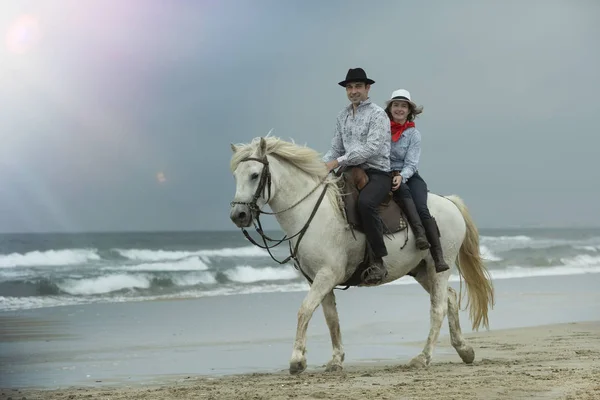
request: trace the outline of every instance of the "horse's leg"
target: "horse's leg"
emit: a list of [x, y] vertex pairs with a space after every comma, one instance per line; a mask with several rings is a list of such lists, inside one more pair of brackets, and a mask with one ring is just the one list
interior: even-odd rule
[[[429, 287], [430, 301], [430, 331], [425, 345], [423, 351], [409, 362], [409, 365], [413, 367], [425, 367], [430, 364], [434, 348], [439, 336], [440, 331], [443, 320], [447, 312], [448, 302], [448, 282], [450, 270], [436, 274], [434, 266], [428, 264], [426, 269], [422, 269], [415, 277], [424, 288]], [[433, 278], [428, 277], [432, 274]]]
[[324, 314], [330, 333], [333, 351], [332, 359], [328, 363], [326, 369], [327, 372], [342, 370], [342, 365], [345, 356], [341, 336], [338, 313], [334, 294], [332, 290], [323, 298], [322, 306]]
[[451, 343], [465, 364], [470, 364], [474, 361], [475, 355], [473, 348], [467, 344], [462, 333], [458, 312], [459, 310], [456, 290], [448, 286], [448, 319]]
[[[451, 343], [463, 361], [468, 364], [473, 362], [475, 355], [473, 348], [467, 344], [462, 333], [459, 317], [459, 311], [456, 291], [452, 287], [448, 287], [448, 309], [447, 313], [449, 326], [450, 337]], [[427, 278], [426, 270], [421, 270], [424, 271], [415, 277], [415, 278], [428, 293], [430, 293], [429, 282]]]
[[292, 354], [290, 364], [290, 374], [297, 374], [303, 372], [306, 368], [306, 359], [305, 355], [306, 349], [306, 333], [309, 322], [315, 310], [322, 302], [325, 296], [332, 291], [336, 283], [331, 271], [320, 270], [315, 277], [308, 293], [302, 303], [298, 313], [297, 331]]

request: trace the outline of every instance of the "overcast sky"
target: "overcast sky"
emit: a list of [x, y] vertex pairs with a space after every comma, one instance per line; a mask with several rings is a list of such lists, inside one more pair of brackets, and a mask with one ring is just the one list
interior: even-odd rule
[[348, 103], [344, 89], [336, 85], [351, 67], [362, 66], [375, 81], [370, 98], [381, 105], [394, 89], [407, 88], [425, 111], [417, 121], [424, 142], [420, 170], [431, 191], [464, 197], [480, 227], [600, 226], [600, 139], [597, 118], [600, 114], [600, 1], [410, 1], [176, 0], [66, 0], [10, 1], [0, 4], [0, 27], [4, 38], [0, 52], [0, 231], [194, 230], [236, 229], [228, 219], [229, 204], [234, 193], [234, 181], [229, 170], [230, 143], [246, 142], [273, 129], [274, 135], [306, 144], [324, 153], [328, 149], [337, 112]]

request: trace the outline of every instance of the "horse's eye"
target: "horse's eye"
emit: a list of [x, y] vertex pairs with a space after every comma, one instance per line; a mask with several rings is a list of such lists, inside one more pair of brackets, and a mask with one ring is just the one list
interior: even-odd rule
[[258, 173], [253, 173], [250, 178], [252, 179], [250, 180], [254, 180], [258, 179], [259, 175]]

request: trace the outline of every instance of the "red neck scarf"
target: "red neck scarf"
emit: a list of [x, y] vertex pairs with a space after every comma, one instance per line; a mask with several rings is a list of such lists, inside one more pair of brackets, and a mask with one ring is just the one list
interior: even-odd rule
[[403, 124], [398, 123], [392, 120], [391, 121], [391, 128], [392, 140], [393, 142], [397, 142], [400, 138], [402, 134], [406, 129], [411, 127], [415, 127], [415, 125], [414, 121], [407, 121]]

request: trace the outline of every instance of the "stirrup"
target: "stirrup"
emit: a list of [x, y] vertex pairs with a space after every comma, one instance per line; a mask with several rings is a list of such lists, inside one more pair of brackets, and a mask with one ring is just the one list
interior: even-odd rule
[[383, 269], [383, 273], [381, 278], [376, 280], [368, 280], [369, 277], [375, 268], [371, 265], [371, 266], [367, 267], [361, 274], [360, 276], [363, 283], [368, 285], [372, 284], [376, 284], [381, 282], [387, 277], [388, 273], [387, 269]]

